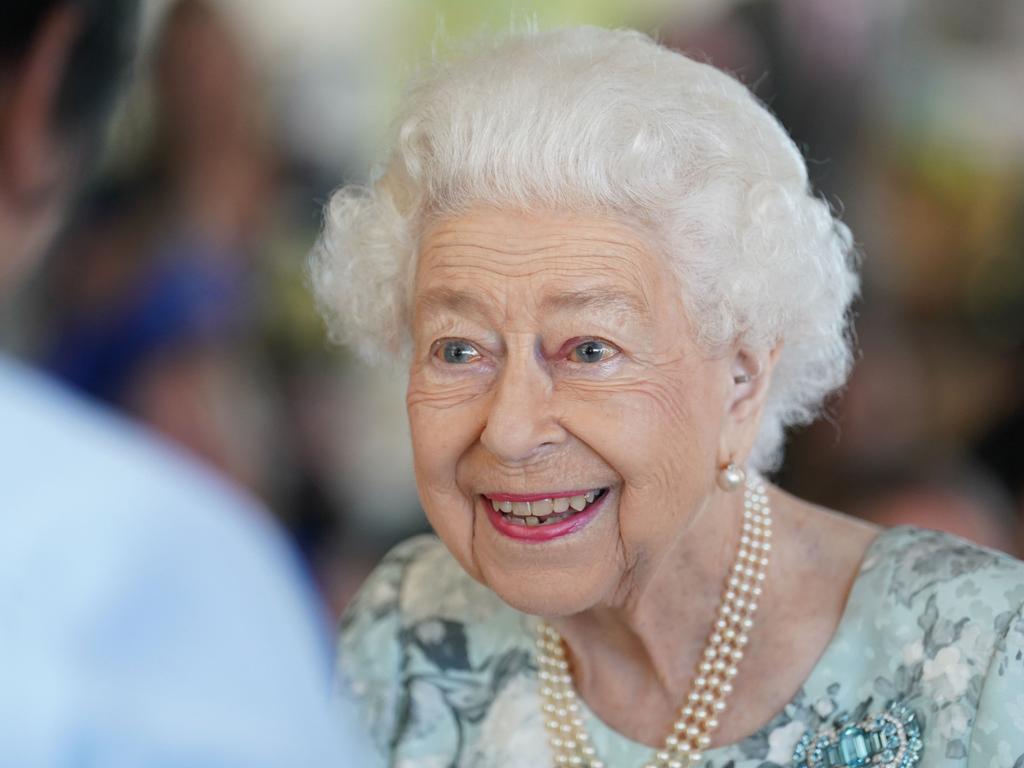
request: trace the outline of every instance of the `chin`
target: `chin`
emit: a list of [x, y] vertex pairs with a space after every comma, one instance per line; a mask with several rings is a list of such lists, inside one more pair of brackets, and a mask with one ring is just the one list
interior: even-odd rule
[[513, 575], [503, 570], [482, 565], [481, 570], [482, 577], [481, 582], [511, 607], [525, 614], [546, 617], [558, 617], [579, 614], [599, 604], [611, 586], [593, 581], [592, 574], [550, 573], [546, 572], [528, 576]]

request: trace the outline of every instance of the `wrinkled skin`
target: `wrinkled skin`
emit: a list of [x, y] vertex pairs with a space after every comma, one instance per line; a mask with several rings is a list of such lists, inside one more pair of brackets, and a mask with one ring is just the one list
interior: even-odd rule
[[[531, 216], [482, 211], [437, 225], [424, 237], [415, 288], [414, 345], [408, 400], [420, 494], [433, 526], [467, 571], [515, 607], [532, 614], [575, 614], [604, 602], [617, 602], [639, 589], [669, 545], [684, 537], [713, 494], [721, 433], [729, 428], [725, 404], [733, 386], [728, 361], [711, 359], [695, 343], [673, 273], [637, 229], [610, 220]], [[496, 532], [482, 511], [481, 493], [500, 491], [523, 493], [609, 487], [612, 493], [599, 517], [577, 534], [540, 545], [513, 541]], [[438, 346], [445, 338], [468, 342], [478, 355], [463, 363], [446, 363]], [[572, 354], [587, 339], [608, 342], [607, 360], [580, 363]]]
[[[714, 479], [728, 461], [744, 462], [754, 440], [777, 349], [758, 352], [734, 348], [713, 356], [698, 344], [679, 283], [654, 240], [641, 227], [614, 218], [546, 212], [529, 214], [479, 208], [435, 223], [422, 237], [413, 296], [413, 352], [407, 397], [420, 499], [436, 532], [467, 572], [518, 610], [548, 617], [567, 639], [579, 691], [598, 715], [627, 735], [656, 745], [666, 733], [685, 691], [707, 633], [738, 537], [743, 493], [720, 491]], [[868, 535], [849, 537], [846, 553], [820, 547], [840, 523], [773, 489], [772, 502], [781, 523], [802, 531], [791, 540], [801, 567], [786, 571], [795, 582], [806, 578], [804, 567], [817, 569], [818, 613], [801, 638], [801, 660], [791, 664], [792, 640], [752, 648], [754, 663], [789, 666], [769, 683], [738, 679], [736, 697], [745, 695], [750, 707], [723, 727], [723, 735], [740, 735], [757, 726], [795, 691], [832, 633]], [[486, 515], [484, 493], [551, 493], [608, 487], [605, 505], [584, 529], [544, 543], [517, 541], [500, 534]], [[793, 621], [792, 610], [783, 608], [774, 620]], [[764, 603], [777, 585], [769, 581]]]

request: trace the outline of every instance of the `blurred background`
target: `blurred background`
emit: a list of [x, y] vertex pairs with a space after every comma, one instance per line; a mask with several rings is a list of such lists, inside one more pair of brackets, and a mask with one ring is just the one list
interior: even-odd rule
[[850, 384], [829, 406], [827, 418], [791, 437], [779, 484], [803, 497], [884, 523], [938, 527], [1020, 556], [1024, 551], [1024, 4], [1016, 0], [661, 0], [601, 1], [337, 0], [153, 0], [145, 4], [142, 50], [134, 84], [113, 127], [100, 176], [85, 192], [48, 268], [5, 312], [3, 345], [95, 398], [150, 425], [269, 503], [304, 552], [332, 611], [338, 614], [366, 573], [391, 544], [426, 527], [416, 501], [403, 401], [404, 371], [370, 368], [328, 343], [305, 286], [304, 259], [317, 234], [321, 207], [336, 185], [366, 179], [404, 81], [442, 42], [534, 18], [542, 25], [581, 23], [634, 27], [656, 34], [663, 42], [734, 73], [777, 114], [806, 154], [816, 189], [843, 212], [863, 255], [863, 297], [856, 307], [859, 360]]

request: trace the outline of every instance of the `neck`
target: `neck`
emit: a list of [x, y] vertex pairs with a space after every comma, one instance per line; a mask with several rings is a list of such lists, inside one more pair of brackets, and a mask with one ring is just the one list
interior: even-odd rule
[[[727, 577], [735, 559], [742, 523], [743, 491], [731, 493], [716, 492], [657, 562], [645, 561], [635, 565], [630, 583], [610, 600], [583, 613], [551, 621], [569, 647], [575, 684], [586, 701], [605, 700], [605, 687], [627, 706], [643, 703], [661, 714], [651, 718], [653, 733], [660, 737], [687, 693], [713, 624]], [[630, 681], [629, 690], [622, 690], [625, 681]]]

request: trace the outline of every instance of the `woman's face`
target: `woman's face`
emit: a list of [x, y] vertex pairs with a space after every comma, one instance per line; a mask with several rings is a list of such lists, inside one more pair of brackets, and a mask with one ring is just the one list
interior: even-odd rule
[[729, 419], [732, 372], [728, 359], [712, 359], [698, 347], [674, 274], [641, 230], [615, 220], [556, 214], [524, 214], [480, 209], [441, 221], [424, 234], [418, 261], [413, 308], [414, 347], [407, 398], [421, 501], [435, 530], [467, 572], [521, 611], [543, 615], [566, 615], [624, 599], [658, 567], [711, 497]]

